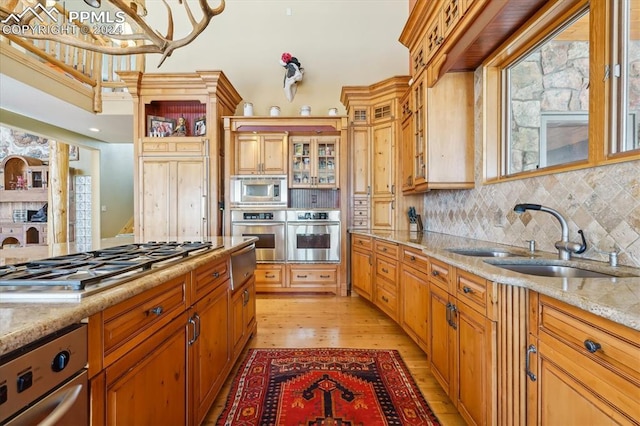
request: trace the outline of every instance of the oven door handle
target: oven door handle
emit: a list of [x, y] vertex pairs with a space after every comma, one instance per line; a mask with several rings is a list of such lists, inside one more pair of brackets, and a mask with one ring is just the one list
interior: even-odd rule
[[340, 225], [340, 222], [332, 221], [323, 222], [315, 221], [299, 221], [295, 220], [297, 221], [290, 221], [289, 220], [288, 225], [297, 226], [301, 225], [316, 226], [331, 226]]
[[[82, 390], [83, 384], [77, 384], [64, 391], [64, 395], [57, 405], [39, 424], [39, 426], [52, 426], [57, 424], [61, 418], [65, 416], [74, 405]], [[50, 409], [50, 405], [43, 406], [42, 411]], [[57, 401], [60, 398], [56, 398]]]

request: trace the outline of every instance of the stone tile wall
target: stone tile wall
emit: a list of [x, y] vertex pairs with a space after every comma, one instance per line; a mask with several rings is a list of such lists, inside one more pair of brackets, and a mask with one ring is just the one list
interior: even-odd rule
[[540, 250], [555, 252], [554, 243], [560, 239], [561, 231], [559, 221], [545, 212], [529, 211], [519, 215], [513, 211], [514, 204], [529, 203], [541, 204], [557, 210], [563, 214], [569, 224], [571, 241], [579, 241], [578, 229], [583, 229], [590, 248], [580, 256], [604, 261], [608, 257], [598, 251], [620, 250], [619, 264], [640, 267], [640, 161], [628, 162], [489, 185], [481, 185], [482, 145], [480, 128], [481, 122], [481, 70], [476, 73], [476, 125], [475, 150], [476, 188], [469, 190], [434, 190], [424, 195], [424, 222], [426, 230], [522, 247], [528, 246], [526, 240], [535, 239]]

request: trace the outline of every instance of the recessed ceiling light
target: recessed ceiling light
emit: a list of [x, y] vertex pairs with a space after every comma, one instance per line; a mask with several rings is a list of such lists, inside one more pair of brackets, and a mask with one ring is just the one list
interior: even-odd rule
[[94, 132], [100, 132], [100, 129], [93, 127], [88, 129], [91, 131]]

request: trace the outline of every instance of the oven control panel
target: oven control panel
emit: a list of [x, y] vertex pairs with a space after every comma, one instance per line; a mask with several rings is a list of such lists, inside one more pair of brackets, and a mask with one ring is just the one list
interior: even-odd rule
[[330, 221], [332, 222], [340, 220], [340, 211], [334, 210], [336, 211], [330, 210], [332, 211], [288, 211], [287, 221]]
[[243, 213], [243, 220], [273, 220], [274, 218], [274, 214], [270, 212], [246, 212], [248, 213]]

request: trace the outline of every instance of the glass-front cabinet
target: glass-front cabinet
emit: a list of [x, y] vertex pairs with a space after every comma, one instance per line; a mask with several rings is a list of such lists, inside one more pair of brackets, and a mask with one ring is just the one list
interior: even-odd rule
[[338, 143], [339, 137], [335, 136], [294, 136], [290, 138], [290, 185], [294, 188], [308, 188], [312, 187], [329, 188], [338, 188]]

